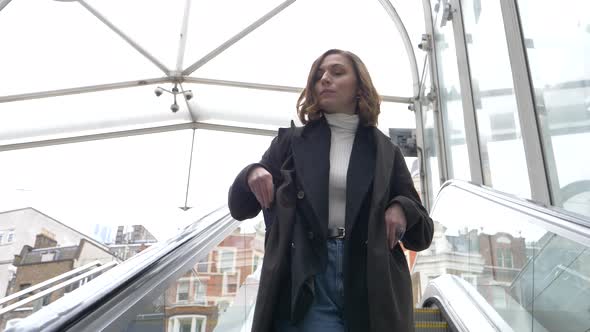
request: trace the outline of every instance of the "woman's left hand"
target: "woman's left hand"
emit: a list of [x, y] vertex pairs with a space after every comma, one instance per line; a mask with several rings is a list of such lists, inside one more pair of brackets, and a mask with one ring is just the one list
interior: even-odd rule
[[388, 243], [390, 249], [393, 249], [397, 243], [403, 236], [406, 230], [407, 223], [405, 214], [400, 204], [399, 203], [395, 203], [385, 210], [385, 219], [387, 235]]

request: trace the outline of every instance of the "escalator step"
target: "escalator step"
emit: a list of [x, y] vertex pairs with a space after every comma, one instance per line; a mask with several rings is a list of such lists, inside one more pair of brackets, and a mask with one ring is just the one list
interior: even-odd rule
[[439, 309], [429, 308], [416, 308], [415, 310], [414, 308], [414, 313], [415, 321], [429, 321], [438, 322], [443, 321], [442, 316], [442, 315]]
[[436, 322], [428, 321], [416, 321], [415, 324], [415, 331], [418, 332], [447, 332], [448, 330], [448, 324], [445, 322], [440, 321]]

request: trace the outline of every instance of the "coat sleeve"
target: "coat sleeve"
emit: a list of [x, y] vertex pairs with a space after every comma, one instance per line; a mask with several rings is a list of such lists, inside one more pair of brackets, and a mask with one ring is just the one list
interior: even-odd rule
[[432, 241], [434, 225], [427, 211], [422, 204], [419, 196], [414, 186], [411, 176], [404, 159], [403, 155], [398, 147], [394, 145], [394, 168], [392, 172], [390, 187], [390, 194], [391, 198], [388, 207], [399, 202], [405, 214], [407, 222], [407, 227], [402, 242], [406, 248], [415, 251], [420, 251], [429, 247]]
[[257, 166], [261, 166], [271, 173], [275, 191], [281, 177], [280, 169], [289, 145], [289, 141], [286, 128], [280, 128], [277, 136], [272, 141], [269, 147], [262, 157], [259, 163], [254, 163], [247, 166], [238, 174], [230, 188], [228, 196], [228, 204], [232, 217], [239, 221], [252, 218], [258, 215], [261, 210], [261, 206], [258, 202], [248, 186], [247, 179], [249, 172]]

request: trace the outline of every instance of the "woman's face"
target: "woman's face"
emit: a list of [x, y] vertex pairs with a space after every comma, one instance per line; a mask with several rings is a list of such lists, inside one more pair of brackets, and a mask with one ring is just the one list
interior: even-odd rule
[[315, 93], [318, 99], [320, 107], [323, 111], [330, 113], [343, 113], [354, 114], [356, 110], [357, 80], [351, 61], [346, 56], [339, 54], [330, 54], [324, 58], [316, 73]]

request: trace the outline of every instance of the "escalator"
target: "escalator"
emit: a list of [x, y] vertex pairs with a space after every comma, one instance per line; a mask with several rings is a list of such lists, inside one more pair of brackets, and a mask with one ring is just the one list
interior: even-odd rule
[[[587, 220], [556, 209], [542, 206], [486, 188], [454, 181], [444, 185], [431, 212], [435, 225], [434, 241], [430, 248], [417, 254], [409, 253], [416, 307], [415, 311], [416, 331], [590, 331], [590, 313], [590, 225]], [[254, 309], [264, 246], [264, 226], [257, 220], [241, 223], [230, 218], [228, 208], [221, 208], [204, 217], [169, 241], [158, 244], [103, 274], [82, 287], [42, 309], [11, 327], [6, 331], [158, 331], [177, 332], [250, 331]]]

